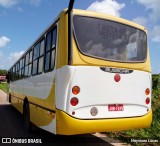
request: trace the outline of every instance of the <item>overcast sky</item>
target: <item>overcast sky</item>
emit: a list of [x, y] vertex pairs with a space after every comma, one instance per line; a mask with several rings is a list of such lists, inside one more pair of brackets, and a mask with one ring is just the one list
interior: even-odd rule
[[[49, 25], [60, 12], [64, 8], [68, 7], [69, 0], [0, 0], [0, 69], [8, 69], [24, 52], [35, 40]], [[133, 21], [140, 24], [144, 26], [148, 29], [149, 37], [149, 44], [151, 57], [152, 69], [152, 73], [159, 73], [160, 71], [160, 10], [160, 0], [75, 0], [75, 8], [80, 9], [87, 9], [93, 11], [95, 11], [112, 15]]]

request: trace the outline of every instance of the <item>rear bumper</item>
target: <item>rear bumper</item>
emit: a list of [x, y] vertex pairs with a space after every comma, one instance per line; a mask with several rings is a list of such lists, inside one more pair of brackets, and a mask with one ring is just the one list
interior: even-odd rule
[[115, 131], [124, 130], [142, 128], [148, 127], [151, 125], [152, 119], [152, 110], [147, 114], [141, 117], [126, 118], [116, 119], [106, 119], [86, 120], [76, 119], [70, 116], [64, 112], [60, 110], [57, 109], [56, 112], [57, 121], [56, 128], [56, 134], [65, 135], [69, 135], [80, 134], [89, 133], [100, 132]]

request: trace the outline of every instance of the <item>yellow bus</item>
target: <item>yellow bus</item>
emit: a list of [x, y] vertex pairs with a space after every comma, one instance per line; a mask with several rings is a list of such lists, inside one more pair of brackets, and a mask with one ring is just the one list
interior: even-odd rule
[[69, 8], [62, 11], [55, 20], [40, 36], [17, 61], [9, 70], [9, 93], [8, 100], [15, 108], [23, 114], [26, 131], [30, 129], [32, 123], [41, 128], [55, 134], [66, 135], [71, 135], [98, 132], [123, 130], [130, 129], [142, 128], [150, 126], [152, 121], [151, 94], [151, 70], [146, 28], [130, 21], [119, 18], [109, 15], [83, 10], [72, 9], [73, 5], [73, 1], [71, 0]]

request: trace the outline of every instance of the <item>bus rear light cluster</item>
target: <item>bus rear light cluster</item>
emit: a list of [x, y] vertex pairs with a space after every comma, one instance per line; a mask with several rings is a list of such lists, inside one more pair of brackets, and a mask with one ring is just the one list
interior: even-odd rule
[[70, 100], [70, 104], [73, 106], [76, 106], [78, 103], [79, 102], [77, 98], [75, 97], [74, 97]]
[[150, 99], [151, 98], [147, 97], [145, 102], [147, 103], [145, 104], [149, 104], [150, 103]]
[[80, 92], [80, 88], [78, 86], [74, 86], [72, 89], [72, 93], [75, 95], [76, 95]]
[[[73, 97], [70, 101], [70, 103], [72, 106], [76, 106], [78, 103], [79, 102], [77, 97]], [[72, 93], [75, 95], [79, 94], [80, 90], [81, 89], [77, 86], [74, 86], [72, 89]], [[72, 114], [74, 113], [71, 114], [74, 115], [76, 113]]]
[[148, 95], [150, 94], [150, 89], [148, 87], [145, 91], [145, 94]]
[[[148, 88], [146, 88], [145, 93], [147, 96], [150, 94], [150, 89]], [[145, 101], [146, 104], [148, 105], [150, 102], [150, 98], [148, 96]]]

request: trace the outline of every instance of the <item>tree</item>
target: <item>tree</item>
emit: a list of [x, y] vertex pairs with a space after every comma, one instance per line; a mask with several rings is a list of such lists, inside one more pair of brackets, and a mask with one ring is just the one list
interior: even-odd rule
[[7, 70], [2, 69], [4, 70], [0, 69], [0, 75], [6, 75], [7, 74]]
[[153, 75], [152, 78], [152, 88], [155, 90], [157, 90], [159, 85], [159, 75]]

